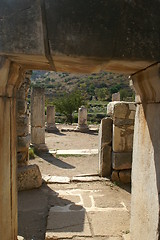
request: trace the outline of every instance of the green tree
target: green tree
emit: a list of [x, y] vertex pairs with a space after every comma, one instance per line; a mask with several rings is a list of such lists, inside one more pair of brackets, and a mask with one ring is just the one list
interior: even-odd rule
[[57, 111], [65, 115], [66, 117], [66, 122], [71, 123], [72, 125], [73, 119], [73, 112], [79, 108], [83, 103], [83, 99], [79, 92], [72, 92], [68, 94], [66, 94], [62, 97], [61, 97], [54, 102]]

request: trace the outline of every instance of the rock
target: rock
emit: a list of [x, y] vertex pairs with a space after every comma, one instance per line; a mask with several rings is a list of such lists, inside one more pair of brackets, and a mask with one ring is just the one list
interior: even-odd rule
[[31, 165], [18, 168], [18, 191], [27, 190], [31, 189], [38, 188], [42, 185], [42, 177], [38, 166], [34, 164], [35, 165]]
[[113, 152], [112, 155], [112, 165], [113, 169], [118, 170], [131, 169], [132, 165], [132, 152], [126, 152], [128, 153], [123, 152], [121, 153], [117, 153]]
[[26, 240], [21, 236], [17, 236], [17, 240]]

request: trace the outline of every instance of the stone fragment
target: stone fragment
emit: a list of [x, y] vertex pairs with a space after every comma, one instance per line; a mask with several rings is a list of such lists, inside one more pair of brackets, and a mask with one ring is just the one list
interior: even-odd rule
[[38, 166], [34, 164], [35, 165], [31, 165], [18, 168], [18, 178], [17, 176], [18, 182], [18, 191], [27, 190], [31, 189], [38, 188], [42, 185], [42, 177]]
[[133, 147], [133, 140], [134, 126], [115, 126], [113, 123], [113, 151], [116, 152], [128, 152], [132, 151]]
[[131, 181], [131, 170], [123, 170], [119, 172], [119, 177], [121, 182], [126, 183], [130, 183]]
[[114, 170], [113, 172], [112, 170], [111, 180], [114, 182], [119, 182], [120, 180], [119, 176], [119, 172]]
[[26, 240], [21, 236], [17, 236], [17, 240]]
[[111, 146], [110, 146], [106, 144], [107, 145], [102, 145], [104, 146], [100, 149], [99, 154], [99, 172], [100, 176], [105, 177], [110, 177], [111, 173]]
[[123, 152], [121, 153], [117, 153], [113, 152], [112, 155], [112, 168], [116, 170], [131, 169], [132, 165], [132, 152], [126, 152], [128, 153]]

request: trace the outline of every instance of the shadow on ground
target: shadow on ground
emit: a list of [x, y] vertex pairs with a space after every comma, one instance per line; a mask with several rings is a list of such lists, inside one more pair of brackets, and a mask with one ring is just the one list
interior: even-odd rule
[[[23, 237], [27, 240], [45, 240], [45, 235], [47, 223], [48, 212], [50, 208], [56, 206], [64, 208], [65, 206], [69, 206], [71, 212], [76, 209], [80, 209], [78, 219], [78, 223], [73, 229], [73, 231], [79, 232], [83, 231], [83, 226], [85, 214], [85, 210], [82, 206], [78, 205], [71, 201], [67, 199], [62, 198], [58, 196], [59, 194], [50, 188], [44, 183], [41, 188], [27, 191], [19, 192], [18, 197], [18, 234]], [[64, 222], [64, 215], [60, 213], [58, 217], [57, 215], [54, 224], [54, 226], [56, 221], [57, 226], [54, 231], [62, 232], [66, 231], [72, 232], [72, 228], [67, 230], [67, 225], [73, 225], [71, 222], [70, 224], [66, 218], [66, 225], [62, 228], [58, 227]], [[77, 216], [72, 218], [73, 223], [75, 223]]]
[[73, 169], [76, 167], [63, 161], [53, 156], [52, 154], [48, 153], [37, 153], [37, 157], [38, 156], [46, 161], [51, 164], [63, 169]]

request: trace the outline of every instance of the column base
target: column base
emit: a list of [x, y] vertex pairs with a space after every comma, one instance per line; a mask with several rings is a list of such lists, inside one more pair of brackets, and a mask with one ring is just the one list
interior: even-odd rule
[[77, 128], [75, 130], [75, 131], [85, 133], [85, 132], [89, 132], [90, 131], [88, 125], [81, 125], [77, 126]]
[[46, 128], [46, 132], [50, 133], [54, 133], [59, 132], [59, 129], [54, 125], [52, 126], [47, 126]]
[[34, 148], [35, 153], [46, 152], [50, 151], [49, 150], [47, 146], [45, 145], [47, 144], [31, 144], [31, 147]]

